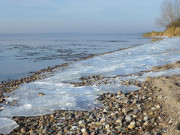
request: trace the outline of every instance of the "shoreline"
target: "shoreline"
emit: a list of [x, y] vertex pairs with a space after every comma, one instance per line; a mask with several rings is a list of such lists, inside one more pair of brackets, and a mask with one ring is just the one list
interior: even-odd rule
[[[32, 134], [36, 133], [41, 134], [56, 134], [60, 135], [67, 134], [93, 135], [100, 134], [133, 134], [159, 134], [178, 135], [180, 132], [180, 107], [178, 106], [180, 103], [180, 97], [177, 95], [180, 94], [180, 76], [178, 75], [168, 77], [159, 77], [155, 78], [147, 77], [146, 81], [142, 84], [138, 83], [138, 81], [135, 85], [142, 88], [139, 90], [124, 94], [120, 91], [116, 93], [103, 93], [96, 99], [103, 104], [104, 107], [95, 108], [90, 111], [76, 111], [66, 110], [56, 111], [52, 114], [42, 115], [44, 116], [22, 117], [12, 117], [20, 126], [12, 131], [10, 134]], [[159, 71], [168, 70], [174, 68], [180, 68], [180, 61], [176, 62], [167, 64], [166, 65], [153, 67], [152, 71], [156, 72]], [[94, 78], [103, 78], [98, 76], [94, 76]], [[169, 90], [173, 90], [173, 92], [167, 93]], [[174, 93], [177, 98], [173, 99]], [[81, 79], [87, 79], [86, 77]], [[174, 104], [171, 104], [173, 100]]]
[[[56, 65], [51, 67], [45, 68], [34, 72], [30, 72], [27, 74], [33, 74], [28, 76], [26, 76], [19, 79], [11, 80], [12, 79], [5, 80], [0, 82], [0, 103], [2, 103], [1, 101], [3, 96], [3, 92], [11, 92], [16, 89], [21, 85], [25, 83], [27, 83], [34, 82], [34, 81], [46, 78], [48, 73], [52, 73], [54, 72], [53, 70], [60, 68], [66, 68], [70, 65], [68, 64], [74, 63], [72, 62], [66, 62], [68, 63], [63, 63], [59, 65]], [[120, 49], [113, 51], [97, 54], [94, 54], [89, 56], [74, 60], [74, 62], [75, 62], [85, 60], [98, 56], [114, 53], [115, 52], [124, 50], [136, 47], [144, 44], [137, 44], [139, 45], [135, 45], [131, 47]], [[45, 73], [47, 74], [44, 74]]]
[[[164, 108], [164, 104], [159, 101], [159, 93], [162, 92], [162, 88], [158, 88], [161, 86], [156, 86], [154, 79], [148, 77], [145, 83], [140, 83], [136, 80], [133, 85], [140, 87], [140, 90], [124, 94], [122, 92], [114, 93], [103, 93], [96, 99], [104, 105], [104, 107], [96, 108], [90, 111], [55, 111], [55, 113], [47, 115], [31, 117], [12, 117], [20, 126], [9, 134], [31, 134], [35, 133], [44, 134], [81, 134], [85, 135], [92, 134], [130, 134], [161, 133], [170, 132], [169, 127], [173, 125], [173, 128], [179, 129], [178, 123], [173, 121], [169, 123], [170, 119], [167, 123], [166, 119], [169, 115]], [[52, 73], [54, 69], [61, 68], [67, 68], [70, 63], [66, 63], [64, 64], [37, 71], [30, 78], [26, 77], [14, 82], [7, 82], [5, 85], [4, 83], [0, 85], [0, 90], [5, 88], [6, 92], [11, 91], [19, 86], [23, 83], [31, 82], [46, 77], [48, 73]], [[152, 70], [144, 71], [142, 72], [154, 72], [172, 69], [175, 68], [180, 68], [180, 61], [176, 61], [178, 62], [168, 64], [161, 66], [157, 66], [152, 68]], [[104, 78], [103, 76], [96, 75], [94, 76], [84, 77], [80, 78], [83, 82], [75, 85], [80, 86], [84, 86], [91, 85], [91, 82], [89, 80], [93, 79], [95, 81], [100, 80]], [[5, 102], [3, 96], [3, 92], [0, 91], [0, 99], [0, 103]], [[76, 61], [85, 60], [95, 56], [89, 56]], [[132, 82], [124, 82], [126, 86], [132, 84]], [[112, 52], [99, 54], [102, 55], [112, 53], [117, 51]], [[50, 125], [47, 127], [43, 125]], [[141, 71], [140, 73], [137, 75], [141, 75]], [[110, 83], [109, 81], [104, 83]]]
[[[3, 78], [3, 76], [0, 81], [0, 85], [1, 85], [3, 81], [5, 83], [14, 81], [23, 79], [26, 80], [29, 78], [26, 79], [26, 77], [32, 76], [33, 78], [33, 75], [38, 75], [39, 73], [37, 72], [45, 73], [43, 72], [48, 72], [53, 70], [64, 64], [75, 63], [73, 62], [84, 60], [95, 57], [96, 56], [98, 56], [112, 53], [114, 52], [123, 50], [135, 47], [140, 45], [144, 45], [140, 43], [141, 44], [136, 44], [132, 43], [131, 45], [133, 46], [129, 47], [128, 47], [121, 49], [115, 48], [117, 49], [112, 51], [106, 50], [105, 52], [93, 53], [95, 54], [90, 53], [87, 55], [83, 57], [83, 55], [81, 58], [81, 56], [78, 58], [76, 58], [72, 60], [68, 61], [68, 60], [61, 63], [60, 64], [58, 63], [55, 64], [50, 66], [47, 65], [47, 67], [42, 67], [34, 70], [30, 70], [26, 72], [23, 72], [23, 74], [18, 74], [18, 76], [15, 75], [15, 77], [11, 77], [11, 76], [7, 78]], [[111, 41], [106, 41], [109, 42], [117, 42], [113, 40]], [[146, 43], [150, 43], [150, 39], [149, 41]]]

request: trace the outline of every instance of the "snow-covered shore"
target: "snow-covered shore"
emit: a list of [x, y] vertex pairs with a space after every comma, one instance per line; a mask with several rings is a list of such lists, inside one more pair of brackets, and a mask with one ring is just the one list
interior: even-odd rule
[[[147, 76], [151, 76], [156, 77], [164, 75], [176, 75], [180, 74], [180, 69], [178, 68], [170, 70], [165, 71], [144, 73], [140, 76], [137, 74], [143, 71], [151, 70], [152, 67], [157, 66], [163, 65], [169, 63], [175, 62], [180, 60], [180, 38], [176, 37], [171, 38], [166, 38], [160, 41], [142, 45], [124, 50], [104, 55], [94, 57], [90, 59], [79, 61], [69, 65], [67, 69], [61, 70], [56, 72], [51, 76], [41, 80], [22, 85], [17, 89], [10, 93], [6, 93], [9, 97], [5, 101], [11, 102], [18, 101], [14, 106], [2, 105], [5, 110], [0, 111], [0, 119], [4, 120], [11, 117], [16, 116], [37, 116], [51, 113], [55, 110], [90, 110], [93, 108], [102, 105], [94, 100], [100, 94], [104, 92], [116, 92], [121, 90], [124, 94], [125, 93], [133, 91], [140, 89], [136, 86], [131, 85], [125, 86], [120, 83], [127, 80], [135, 80], [144, 81]], [[103, 76], [101, 80], [93, 82], [91, 85], [74, 87], [71, 83], [78, 83], [83, 81], [79, 78], [91, 76], [95, 76], [96, 75]], [[8, 131], [1, 127], [6, 125], [5, 120], [0, 126], [0, 132]], [[12, 125], [12, 129], [17, 126], [12, 120], [13, 127]], [[8, 129], [11, 123], [7, 123], [7, 127]], [[101, 82], [111, 82], [106, 84]], [[41, 92], [43, 96], [38, 96]], [[7, 122], [11, 122], [8, 119]]]

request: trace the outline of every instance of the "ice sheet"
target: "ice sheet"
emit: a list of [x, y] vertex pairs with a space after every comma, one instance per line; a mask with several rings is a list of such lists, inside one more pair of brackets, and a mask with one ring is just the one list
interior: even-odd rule
[[0, 118], [0, 133], [5, 134], [9, 133], [14, 129], [18, 127], [17, 123], [14, 121], [10, 119], [6, 118]]
[[[88, 59], [83, 61], [79, 61], [72, 64], [65, 70], [61, 71], [57, 71], [53, 76], [27, 84], [23, 85], [18, 89], [9, 94], [9, 101], [17, 100], [17, 104], [14, 106], [10, 106], [4, 105], [4, 110], [0, 112], [0, 117], [25, 116], [30, 116], [46, 114], [50, 113], [54, 110], [66, 109], [69, 110], [89, 110], [96, 106], [100, 106], [100, 104], [94, 100], [97, 96], [99, 94], [103, 92], [116, 92], [121, 90], [125, 92], [133, 91], [138, 89], [138, 87], [132, 86], [125, 86], [120, 84], [121, 80], [134, 79], [139, 79], [143, 80], [147, 76], [157, 76], [177, 74], [179, 73], [179, 69], [172, 70], [153, 73], [146, 73], [140, 77], [135, 75], [133, 76], [121, 77], [110, 80], [112, 83], [107, 85], [103, 84], [96, 86], [95, 84], [91, 86], [75, 87], [65, 82], [79, 82], [79, 78], [89, 76], [98, 75], [102, 75], [108, 77], [119, 75], [123, 75], [134, 74], [138, 72], [151, 69], [151, 67], [161, 65], [168, 63], [173, 62], [180, 60], [180, 38], [166, 38], [161, 41], [143, 45], [125, 50]], [[44, 94], [42, 96], [38, 96], [40, 92]]]
[[[120, 84], [116, 83], [117, 84], [112, 84], [96, 86], [72, 87], [74, 86], [71, 85], [52, 82], [50, 84], [49, 82], [45, 82], [46, 78], [45, 80], [38, 81], [34, 83], [25, 84], [19, 89], [15, 91], [10, 94], [10, 98], [5, 99], [10, 102], [17, 99], [18, 103], [18, 104], [13, 107], [4, 105], [4, 110], [0, 112], [0, 116], [8, 117], [17, 116], [34, 116], [52, 113], [52, 111], [57, 110], [89, 110], [95, 107], [100, 106], [102, 105], [97, 102], [93, 100], [97, 97], [97, 95], [103, 92], [116, 92], [122, 90], [126, 92], [129, 90], [127, 89], [133, 89], [137, 91], [138, 87], [132, 86], [126, 87]], [[44, 93], [46, 95], [39, 96], [38, 94], [40, 93]]]

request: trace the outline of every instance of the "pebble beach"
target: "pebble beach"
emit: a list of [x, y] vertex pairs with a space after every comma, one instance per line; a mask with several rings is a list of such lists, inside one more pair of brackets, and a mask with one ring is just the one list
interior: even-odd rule
[[[8, 134], [15, 135], [17, 134], [22, 135], [28, 134], [33, 135], [40, 134], [77, 135], [75, 134], [84, 135], [94, 135], [98, 134], [105, 135], [115, 135], [122, 134], [133, 135], [137, 134], [138, 135], [142, 134], [146, 135], [171, 135], [169, 134], [175, 135], [180, 133], [180, 119], [179, 108], [178, 104], [180, 103], [178, 95], [180, 92], [180, 76], [174, 76], [170, 77], [163, 77], [155, 78], [147, 77], [145, 82], [143, 84], [137, 81], [133, 84], [141, 88], [140, 90], [128, 93], [123, 93], [120, 91], [116, 93], [104, 93], [98, 96], [97, 100], [103, 104], [103, 107], [94, 108], [90, 111], [76, 111], [66, 110], [56, 111], [52, 114], [40, 116], [26, 117], [13, 117], [13, 120], [18, 123], [19, 127]], [[180, 61], [175, 63], [162, 66], [153, 67], [152, 69], [155, 73], [158, 70], [163, 70], [175, 68], [180, 68]], [[88, 78], [94, 78], [95, 81], [103, 78], [104, 77], [93, 76], [95, 77], [83, 78], [81, 82], [89, 82], [89, 83], [75, 84], [75, 86], [80, 85], [91, 85]], [[172, 90], [176, 91], [177, 97], [172, 100], [171, 93], [167, 95], [167, 91]], [[164, 81], [164, 78], [167, 84], [162, 86], [167, 89], [162, 88], [159, 82], [157, 84], [156, 81]], [[2, 98], [3, 94], [1, 91], [1, 102], [7, 102]], [[173, 101], [177, 104], [171, 104], [164, 102], [169, 102]], [[129, 85], [133, 82], [126, 82], [126, 85]], [[169, 108], [167, 110], [167, 104]]]
[[[0, 119], [9, 122], [10, 120], [9, 128], [6, 122], [6, 128], [4, 128], [1, 123], [0, 131], [5, 134], [16, 135], [16, 134], [23, 135], [49, 134], [68, 135], [107, 135], [159, 135], [180, 135], [180, 96], [180, 80], [179, 71], [180, 65], [178, 49], [178, 38], [167, 39], [151, 44], [140, 45], [106, 53], [102, 53], [98, 55], [93, 55], [76, 60], [74, 65], [71, 63], [66, 63], [44, 69], [34, 72], [30, 72], [28, 76], [15, 80], [2, 81], [0, 85]], [[47, 101], [45, 97], [48, 97], [48, 91], [38, 91], [38, 89], [44, 89], [51, 90], [58, 89], [63, 90], [63, 88], [68, 92], [77, 91], [75, 94], [84, 95], [82, 96], [83, 100], [76, 99], [80, 101], [82, 105], [79, 109], [56, 109], [58, 104], [52, 104], [55, 106], [52, 112], [50, 108], [43, 108], [43, 104], [49, 103], [46, 107], [50, 107], [53, 102]], [[85, 108], [89, 104], [84, 102], [89, 101], [83, 99], [90, 98], [91, 103], [98, 103], [98, 105], [90, 106], [90, 110]], [[30, 91], [30, 93], [21, 96], [14, 98], [13, 95], [19, 94], [12, 92], [22, 90], [22, 94]], [[37, 107], [38, 111], [34, 110], [33, 106], [32, 97], [41, 105]], [[69, 105], [74, 105], [71, 100], [72, 98], [66, 98]], [[44, 87], [39, 87], [40, 83], [49, 84]], [[13, 106], [16, 109], [24, 108], [24, 113], [20, 110], [13, 110]], [[173, 44], [175, 48], [171, 49], [171, 44]], [[55, 94], [59, 94], [60, 91], [55, 91]], [[57, 98], [58, 102], [65, 103]], [[168, 61], [177, 61], [172, 63], [168, 63]], [[28, 102], [24, 105], [22, 101]], [[68, 81], [68, 76], [72, 80]], [[74, 77], [77, 81], [72, 81]], [[93, 89], [97, 93], [92, 93]], [[26, 99], [21, 101], [21, 97]], [[77, 103], [74, 107], [79, 107]], [[158, 62], [162, 62], [160, 66]], [[99, 72], [105, 73], [101, 75]], [[126, 90], [122, 90], [125, 86]], [[85, 94], [81, 93], [85, 90]], [[131, 60], [131, 65], [128, 64]], [[27, 112], [29, 111], [36, 111], [34, 112]], [[108, 90], [102, 91], [107, 88]], [[46, 100], [41, 101], [43, 98]], [[124, 59], [118, 59], [124, 57]], [[162, 64], [163, 62], [168, 64]], [[63, 77], [61, 81], [61, 76]], [[28, 96], [32, 94], [29, 98]], [[88, 96], [85, 98], [83, 96]]]
[[[180, 0], [162, 0], [156, 1], [156, 5], [153, 1], [120, 1], [116, 0], [108, 1], [85, 1], [81, 0], [77, 1], [70, 0], [66, 1], [51, 0], [46, 0], [16, 1], [7, 0], [1, 2], [0, 49], [0, 135], [180, 135]], [[153, 24], [154, 18], [156, 23]], [[151, 30], [152, 32], [144, 33]]]

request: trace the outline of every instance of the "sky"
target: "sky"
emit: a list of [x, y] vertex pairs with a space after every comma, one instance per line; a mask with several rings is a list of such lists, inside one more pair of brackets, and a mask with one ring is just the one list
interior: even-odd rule
[[0, 0], [0, 33], [127, 33], [148, 32], [154, 30], [160, 30], [161, 28], [155, 24], [155, 20], [160, 14], [160, 6], [163, 0]]

